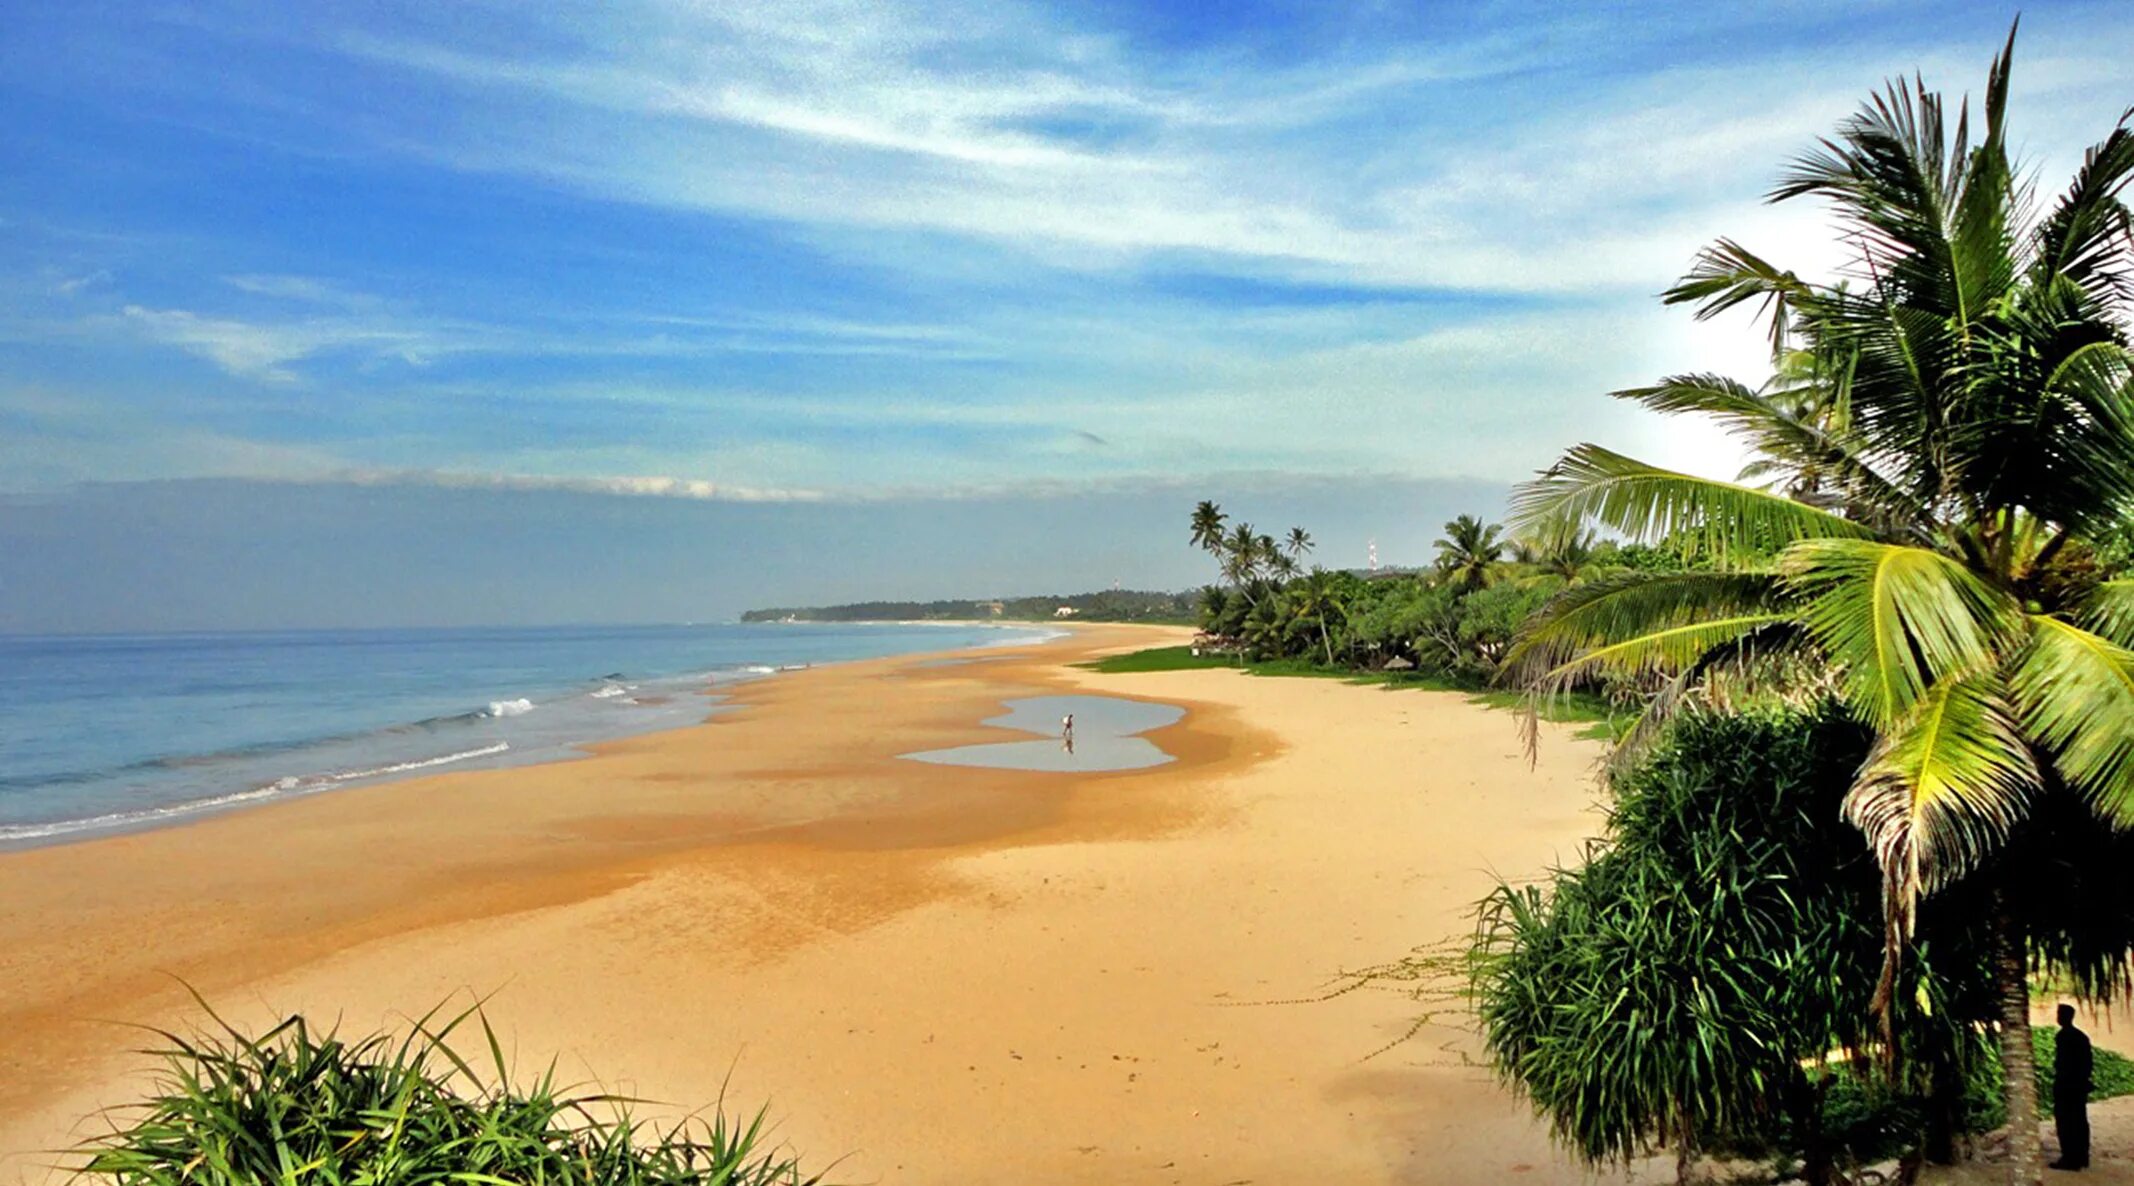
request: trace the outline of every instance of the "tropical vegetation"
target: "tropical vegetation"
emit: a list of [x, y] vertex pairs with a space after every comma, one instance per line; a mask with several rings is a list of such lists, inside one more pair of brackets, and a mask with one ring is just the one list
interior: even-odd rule
[[[768, 1143], [763, 1112], [740, 1124], [717, 1110], [659, 1127], [632, 1117], [632, 1100], [600, 1093], [574, 1094], [557, 1084], [553, 1068], [517, 1088], [498, 1039], [475, 1009], [434, 1023], [435, 1013], [418, 1020], [404, 1038], [378, 1035], [348, 1041], [294, 1016], [262, 1034], [249, 1035], [216, 1019], [217, 1031], [191, 1036], [164, 1033], [163, 1074], [149, 1101], [106, 1114], [114, 1129], [85, 1147], [75, 1177], [133, 1186], [333, 1186], [345, 1183], [398, 1186], [432, 1183], [546, 1183], [571, 1186], [811, 1186], [821, 1180]], [[479, 1070], [454, 1048], [454, 1035], [471, 1021], [480, 1029], [487, 1065]]]
[[1680, 567], [1682, 560], [1671, 548], [1627, 546], [1582, 532], [1531, 540], [1511, 539], [1501, 526], [1465, 513], [1446, 523], [1432, 567], [1369, 572], [1300, 567], [1311, 538], [1302, 528], [1291, 528], [1284, 543], [1244, 522], [1233, 523], [1217, 502], [1201, 501], [1193, 511], [1189, 539], [1215, 561], [1218, 580], [1200, 590], [1197, 617], [1202, 651], [1261, 666], [1297, 659], [1334, 672], [1414, 672], [1414, 677], [1473, 688], [1487, 687], [1498, 674], [1519, 626], [1560, 590], [1609, 574]]
[[1011, 620], [1020, 621], [1057, 620], [1063, 608], [1077, 620], [1190, 624], [1195, 610], [1194, 595], [1154, 591], [1110, 589], [1084, 593], [1023, 595], [999, 598], [963, 598], [926, 601], [875, 601], [811, 607], [770, 607], [747, 610], [742, 616], [743, 622], [865, 622]]
[[1484, 902], [1467, 969], [1491, 1060], [1510, 1087], [1529, 1098], [1565, 1146], [1593, 1165], [1627, 1164], [1654, 1146], [1671, 1148], [1685, 1172], [1700, 1155], [1769, 1158], [1814, 1186], [1843, 1181], [1861, 1164], [1920, 1149], [1930, 1116], [1940, 1120], [1943, 1144], [1977, 1124], [1979, 1071], [1991, 1053], [1966, 1024], [1991, 998], [1976, 936], [1960, 925], [1935, 935], [1932, 965], [1912, 962], [1893, 1031], [1916, 1056], [1905, 1068], [1863, 1056], [1875, 1031], [1869, 1005], [1881, 952], [1878, 875], [1872, 855], [1836, 810], [1852, 771], [1869, 751], [1869, 732], [1828, 704], [1817, 708], [1687, 714], [1638, 760], [1610, 776], [1613, 801], [1602, 841], [1540, 884], [1502, 885]]
[[[2134, 241], [2122, 195], [2134, 168], [2134, 134], [2123, 117], [2059, 194], [2041, 202], [2012, 159], [2006, 115], [2014, 34], [1990, 71], [1978, 121], [1920, 85], [1891, 85], [1786, 173], [1773, 200], [1823, 199], [1855, 254], [1843, 277], [1825, 283], [1782, 268], [1729, 239], [1711, 246], [1666, 297], [1705, 318], [1753, 305], [1768, 327], [1780, 378], [1757, 387], [1714, 374], [1684, 374], [1617, 394], [1663, 413], [1712, 415], [1756, 447], [1758, 471], [1737, 483], [1656, 468], [1593, 444], [1581, 444], [1516, 495], [1511, 526], [1530, 536], [1599, 528], [1623, 540], [1686, 547], [1698, 562], [1676, 571], [1622, 573], [1565, 587], [1519, 631], [1506, 667], [1540, 695], [1603, 681], [1642, 688], [1653, 724], [1693, 703], [1726, 706], [1757, 695], [1836, 699], [1875, 741], [1847, 784], [1842, 813], [1865, 834], [1880, 871], [1881, 958], [1871, 1003], [1892, 1042], [1905, 960], [1919, 937], [1921, 899], [1965, 885], [1984, 891], [2010, 1124], [2026, 1135], [2037, 1122], [2028, 1021], [2029, 971], [2050, 970], [2092, 994], [2128, 986], [2128, 931], [2105, 929], [2074, 945], [2046, 936], [2051, 913], [2024, 909], [2037, 887], [2015, 852], [2053, 816], [2065, 842], [2134, 824], [2134, 582], [2114, 560], [2134, 496], [2134, 361], [2126, 342]], [[2011, 1179], [2036, 1179], [2037, 1145], [2015, 1140]]]

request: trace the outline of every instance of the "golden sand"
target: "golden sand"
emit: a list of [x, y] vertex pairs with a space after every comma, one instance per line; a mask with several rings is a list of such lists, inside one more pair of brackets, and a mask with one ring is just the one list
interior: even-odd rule
[[[590, 758], [538, 767], [450, 774], [276, 804], [165, 830], [0, 856], [0, 1182], [36, 1179], [85, 1114], [138, 1093], [142, 1035], [118, 1023], [184, 1025], [198, 1019], [184, 984], [248, 1025], [300, 1011], [364, 1032], [475, 994], [522, 1063], [685, 1107], [769, 1103], [781, 1137], [843, 1181], [910, 1183], [1436, 1183], [1581, 1181], [1519, 1104], [1463, 1059], [1474, 1039], [1451, 1018], [1370, 1059], [1410, 1027], [1417, 1006], [1391, 993], [1362, 992], [1306, 1004], [1339, 974], [1467, 929], [1466, 911], [1499, 874], [1522, 879], [1575, 856], [1595, 828], [1592, 744], [1551, 729], [1531, 770], [1510, 716], [1450, 695], [1205, 671], [1103, 677], [1065, 664], [1177, 638], [1162, 628], [1085, 627], [1064, 640], [943, 667], [906, 657], [813, 669], [747, 685], [706, 725], [599, 745]], [[1007, 698], [1079, 690], [1185, 705], [1185, 721], [1148, 735], [1180, 760], [1146, 771], [1076, 775], [951, 768], [898, 760], [899, 753], [1003, 738], [980, 725]]]

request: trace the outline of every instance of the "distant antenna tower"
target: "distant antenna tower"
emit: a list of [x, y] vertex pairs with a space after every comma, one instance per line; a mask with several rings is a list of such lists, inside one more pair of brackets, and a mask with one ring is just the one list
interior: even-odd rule
[[1375, 538], [1371, 538], [1368, 543], [1368, 567], [1370, 571], [1375, 573], [1379, 568], [1378, 555]]

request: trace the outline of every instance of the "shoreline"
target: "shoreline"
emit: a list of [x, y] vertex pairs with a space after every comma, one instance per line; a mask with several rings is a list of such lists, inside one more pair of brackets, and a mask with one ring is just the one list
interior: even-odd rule
[[[78, 1117], [139, 1092], [138, 1036], [110, 1022], [183, 1026], [199, 1018], [177, 976], [242, 1025], [304, 1011], [357, 1032], [396, 1025], [447, 998], [481, 997], [519, 1061], [688, 1108], [726, 1094], [735, 1107], [765, 1103], [812, 1166], [846, 1155], [859, 1180], [960, 1183], [1015, 1165], [1028, 1182], [1171, 1182], [1185, 1164], [1261, 1180], [1410, 1181], [1415, 1162], [1386, 1143], [1421, 1103], [1490, 1140], [1457, 1140], [1448, 1164], [1501, 1173], [1509, 1149], [1543, 1181], [1586, 1181], [1558, 1165], [1532, 1121], [1481, 1072], [1439, 1065], [1450, 1028], [1373, 1067], [1355, 1062], [1408, 1022], [1413, 1004], [1373, 992], [1306, 1009], [1221, 1007], [1312, 995], [1341, 969], [1382, 961], [1453, 930], [1494, 867], [1533, 873], [1591, 832], [1590, 745], [1550, 730], [1541, 772], [1527, 773], [1511, 719], [1453, 694], [1381, 691], [1329, 681], [1247, 680], [1223, 670], [1104, 677], [1070, 663], [1181, 637], [1179, 628], [1080, 624], [1049, 642], [854, 661], [752, 682], [706, 723], [598, 744], [584, 760], [396, 781], [141, 833], [1, 854], [0, 1000], [0, 1183], [38, 1180], [34, 1150], [62, 1146]], [[1148, 735], [1177, 760], [1144, 770], [1066, 774], [929, 766], [896, 755], [997, 739], [984, 723], [1007, 700], [1047, 692], [1119, 696], [1184, 706], [1185, 719]], [[924, 667], [956, 653], [992, 661]]]
[[[209, 795], [98, 815], [0, 826], [0, 855], [179, 827], [225, 815], [336, 792], [362, 790], [434, 776], [450, 765], [453, 773], [517, 769], [583, 760], [604, 743], [691, 728], [706, 724], [741, 685], [796, 672], [871, 660], [866, 657], [782, 665], [747, 664], [684, 675], [642, 677], [649, 683], [678, 685], [672, 695], [703, 698], [703, 713], [691, 719], [562, 740], [528, 752], [494, 741], [464, 752], [400, 761], [375, 769], [287, 776], [265, 784], [239, 785]], [[839, 626], [948, 626], [1034, 632], [1038, 638], [989, 640], [956, 650], [1040, 645], [1062, 635], [1060, 629], [1036, 625], [972, 622], [830, 623]], [[346, 740], [355, 735], [336, 735], [287, 743], [295, 749]], [[193, 761], [201, 755], [175, 754], [158, 756], [156, 763]], [[385, 727], [377, 732], [390, 733], [431, 723], [415, 720]], [[670, 698], [664, 693], [644, 703], [654, 706]], [[34, 834], [10, 835], [16, 829], [35, 829]], [[789, 623], [752, 624], [779, 628]], [[916, 650], [907, 655], [935, 654]]]

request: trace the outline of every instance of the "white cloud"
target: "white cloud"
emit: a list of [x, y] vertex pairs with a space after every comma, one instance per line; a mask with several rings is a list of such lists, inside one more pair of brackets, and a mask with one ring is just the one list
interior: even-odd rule
[[360, 485], [422, 486], [445, 489], [520, 491], [556, 491], [614, 496], [676, 499], [694, 501], [763, 502], [821, 502], [826, 496], [819, 490], [739, 486], [703, 479], [656, 475], [582, 476], [403, 469], [350, 468], [316, 474], [314, 481]]
[[272, 274], [237, 274], [222, 277], [223, 282], [230, 287], [244, 293], [299, 303], [339, 306], [349, 308], [374, 308], [382, 303], [375, 297], [352, 291], [325, 280], [307, 276]]
[[298, 376], [289, 365], [323, 353], [354, 350], [419, 366], [450, 345], [437, 337], [417, 330], [341, 320], [317, 319], [283, 323], [264, 323], [201, 315], [183, 310], [158, 310], [130, 304], [123, 309], [124, 323], [146, 339], [176, 347], [208, 360], [235, 376], [281, 383], [294, 382]]
[[[1027, 6], [942, 0], [700, 4], [629, 0], [614, 5], [504, 6], [499, 20], [396, 27], [375, 12], [366, 31], [316, 36], [354, 59], [366, 95], [390, 87], [407, 101], [337, 108], [332, 87], [285, 97], [326, 153], [379, 154], [489, 174], [482, 183], [560, 185], [600, 197], [747, 220], [810, 251], [790, 292], [766, 283], [729, 304], [583, 296], [562, 284], [501, 309], [431, 310], [365, 296], [304, 261], [233, 271], [180, 309], [131, 305], [104, 323], [258, 382], [331, 381], [328, 356], [411, 364], [475, 354], [518, 364], [497, 375], [443, 366], [365, 386], [366, 414], [390, 427], [312, 472], [377, 481], [557, 488], [684, 498], [858, 496], [853, 492], [1105, 481], [1240, 468], [1520, 478], [1581, 437], [1719, 477], [1738, 469], [1738, 447], [1689, 421], [1656, 421], [1601, 395], [1673, 371], [1713, 367], [1754, 382], [1765, 362], [1742, 318], [1700, 327], [1651, 299], [1712, 238], [1729, 234], [1783, 264], [1826, 275], [1841, 257], [1814, 206], [1761, 204], [1784, 160], [1827, 131], [1883, 73], [1920, 66], [1933, 86], [1976, 89], [1994, 44], [1855, 42], [1798, 50], [1737, 43], [1723, 60], [1587, 70], [1561, 51], [1594, 30], [1572, 27], [1298, 52], [1278, 66], [1242, 51], [1157, 50]], [[2028, 33], [2016, 98], [2029, 149], [2055, 185], [2084, 135], [2108, 127], [2124, 67], [2071, 37], [2066, 27]], [[1166, 298], [1159, 282], [1179, 272], [1387, 291], [1387, 303], [1232, 307], [1221, 296]], [[424, 400], [455, 394], [598, 428], [530, 447], [438, 425]], [[891, 303], [879, 310], [837, 303], [840, 268]], [[692, 242], [717, 271], [717, 227]], [[1620, 18], [1609, 33], [1635, 42], [1647, 31]], [[853, 358], [846, 377], [808, 358]], [[731, 356], [792, 355], [789, 369]], [[411, 289], [451, 300], [451, 284]], [[1691, 16], [1723, 27], [1741, 14]]]
[[[342, 48], [453, 89], [479, 134], [444, 138], [410, 129], [407, 142], [461, 167], [535, 174], [611, 197], [784, 220], [803, 226], [890, 228], [1012, 244], [1057, 265], [1107, 266], [1157, 253], [1202, 253], [1218, 267], [1247, 266], [1305, 278], [1539, 292], [1658, 287], [1697, 244], [1684, 234], [1749, 217], [1784, 158], [1824, 132], [1887, 70], [1920, 66], [1952, 89], [1976, 85], [1991, 46], [1819, 47], [1815, 53], [1752, 53], [1722, 66], [1675, 65], [1621, 80], [1582, 76], [1549, 48], [1549, 29], [1422, 48], [1407, 43], [1274, 69], [1228, 57], [1149, 58], [1125, 42], [1019, 5], [920, 3], [701, 6], [645, 1], [565, 18], [574, 49], [537, 55], [375, 35], [345, 36]], [[2096, 62], [2064, 53], [2030, 69], [2030, 88], [2071, 94]], [[1540, 115], [1499, 113], [1493, 107], [1552, 85], [1564, 90]], [[1529, 72], [1499, 88], [1491, 76], [1516, 69]]]

